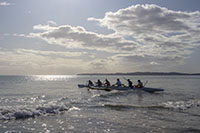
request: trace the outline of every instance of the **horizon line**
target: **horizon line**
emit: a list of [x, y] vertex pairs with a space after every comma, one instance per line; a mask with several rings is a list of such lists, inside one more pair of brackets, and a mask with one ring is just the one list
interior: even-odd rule
[[85, 73], [69, 74], [12, 74], [14, 75], [10, 74], [0, 74], [0, 76], [74, 76], [89, 75], [200, 75], [200, 72], [191, 73], [175, 72], [154, 72], [148, 71], [150, 72], [145, 71], [147, 72], [120, 72], [106, 73], [98, 72], [100, 73], [93, 72], [95, 73], [91, 72], [93, 73]]

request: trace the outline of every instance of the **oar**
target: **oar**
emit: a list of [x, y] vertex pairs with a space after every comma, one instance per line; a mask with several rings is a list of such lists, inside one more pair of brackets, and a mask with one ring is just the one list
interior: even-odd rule
[[127, 80], [124, 76], [123, 78], [126, 80]]
[[146, 80], [145, 84], [143, 86], [145, 87], [148, 82], [148, 80]]

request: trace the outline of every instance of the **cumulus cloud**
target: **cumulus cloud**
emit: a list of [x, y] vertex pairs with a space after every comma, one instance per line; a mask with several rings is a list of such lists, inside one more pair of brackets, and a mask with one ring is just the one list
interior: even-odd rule
[[195, 30], [196, 26], [194, 22], [194, 19], [199, 18], [199, 12], [185, 12], [168, 10], [167, 8], [160, 7], [156, 5], [137, 5], [122, 9], [121, 9], [116, 12], [107, 12], [104, 18], [103, 19], [99, 19], [91, 18], [88, 20], [93, 20], [97, 21], [103, 26], [105, 26], [113, 30], [122, 34], [127, 34], [128, 30], [128, 34], [139, 35], [147, 34], [152, 33], [160, 33], [181, 32], [186, 32], [189, 30]]
[[101, 54], [94, 56], [99, 59], [89, 63], [94, 68], [98, 66], [103, 69], [108, 68], [109, 64], [113, 64], [126, 68], [127, 71], [129, 66], [130, 71], [134, 66], [139, 68], [144, 65], [157, 66], [171, 65], [171, 66], [184, 64], [184, 60], [190, 56], [194, 48], [200, 45], [200, 11], [192, 12], [175, 11], [155, 5], [145, 5], [134, 5], [127, 8], [121, 9], [115, 12], [107, 12], [103, 18], [88, 18], [89, 21], [94, 21], [98, 22], [100, 26], [104, 26], [113, 31], [113, 33], [108, 35], [100, 34], [86, 30], [84, 27], [67, 25], [56, 26], [56, 23], [51, 22], [47, 25], [43, 25], [39, 24], [34, 26], [33, 28], [36, 32], [28, 34], [28, 37], [39, 38], [51, 44], [57, 45], [61, 45], [67, 48], [81, 49], [84, 50], [105, 51], [112, 54], [103, 60], [100, 59]]
[[85, 30], [83, 27], [79, 26], [75, 27], [68, 25], [64, 25], [56, 27], [51, 26], [47, 25], [40, 25], [33, 26], [34, 30], [39, 30], [43, 32], [35, 33], [30, 33], [30, 36], [40, 38], [46, 41], [51, 44], [56, 44], [64, 46], [68, 48], [75, 48], [90, 49], [94, 49], [107, 51], [111, 52], [116, 51], [129, 51], [134, 49], [137, 47], [137, 43], [136, 43], [132, 41], [126, 40], [122, 37], [114, 35], [108, 35], [98, 34], [94, 32], [90, 32]]
[[[137, 61], [141, 60], [145, 58], [145, 59], [149, 60], [150, 56], [152, 60], [175, 61], [179, 61], [181, 58], [181, 62], [185, 58], [191, 53], [192, 49], [199, 45], [200, 37], [199, 39], [200, 29], [199, 25], [200, 21], [200, 12], [196, 11], [197, 12], [185, 12], [168, 10], [167, 8], [160, 7], [156, 5], [137, 5], [122, 9], [121, 9], [116, 12], [107, 12], [104, 18], [101, 19], [91, 18], [88, 19], [92, 21], [96, 21], [102, 26], [104, 26], [114, 31], [115, 33], [124, 37], [128, 36], [133, 39], [131, 40], [136, 42], [141, 45], [133, 52], [140, 53], [144, 53], [134, 56], [129, 56], [129, 58], [138, 59]], [[127, 55], [124, 56], [127, 57]]]
[[160, 7], [156, 5], [137, 5], [122, 9], [121, 9], [116, 12], [107, 12], [104, 18], [100, 19], [91, 18], [88, 20], [94, 20], [98, 22], [102, 26], [104, 26], [114, 31], [118, 34], [120, 34], [124, 36], [128, 35], [142, 43], [148, 44], [149, 41], [159, 45], [165, 45], [161, 42], [165, 42], [170, 41], [175, 47], [177, 44], [177, 42], [181, 42], [179, 43], [182, 44], [182, 37], [186, 35], [188, 36], [192, 36], [197, 39], [198, 35], [200, 31], [199, 25], [200, 19], [200, 12], [185, 12], [168, 10], [167, 8]]

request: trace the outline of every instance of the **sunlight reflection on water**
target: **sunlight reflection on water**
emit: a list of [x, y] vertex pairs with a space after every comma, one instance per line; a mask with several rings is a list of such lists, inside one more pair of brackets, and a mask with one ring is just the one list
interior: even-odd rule
[[78, 76], [74, 75], [35, 75], [31, 77], [33, 78], [32, 79], [36, 81], [66, 81], [72, 78], [76, 78]]

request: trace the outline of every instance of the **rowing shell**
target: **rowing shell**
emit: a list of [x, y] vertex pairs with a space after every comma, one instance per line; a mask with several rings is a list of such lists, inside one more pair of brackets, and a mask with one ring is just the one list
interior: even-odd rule
[[125, 90], [123, 91], [128, 90], [140, 90], [152, 93], [155, 92], [164, 91], [164, 89], [156, 88], [145, 87], [139, 88], [134, 87], [134, 88], [119, 86], [112, 86], [108, 87], [102, 86], [103, 87], [91, 86], [86, 86], [90, 89], [97, 90], [106, 90], [104, 91], [118, 90], [122, 91]]
[[97, 90], [101, 90], [110, 91], [112, 90], [111, 87], [107, 87], [103, 86], [102, 87], [94, 86], [88, 86], [89, 89]]

